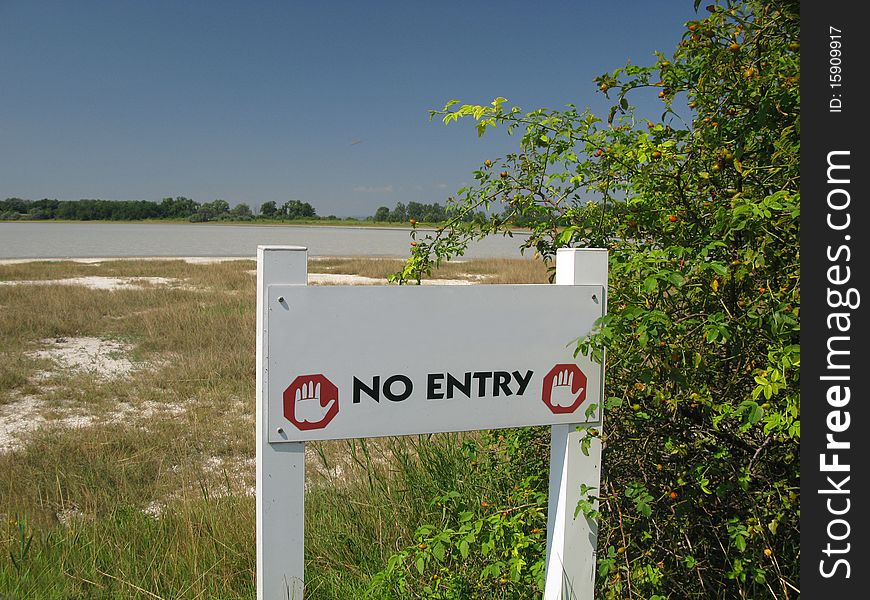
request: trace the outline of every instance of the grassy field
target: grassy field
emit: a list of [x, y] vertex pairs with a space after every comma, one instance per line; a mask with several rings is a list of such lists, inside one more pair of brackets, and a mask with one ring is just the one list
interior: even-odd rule
[[[252, 598], [255, 592], [254, 483], [255, 277], [253, 260], [191, 265], [181, 260], [120, 260], [100, 263], [44, 262], [0, 265], [0, 598]], [[391, 555], [413, 544], [419, 524], [440, 519], [444, 510], [431, 500], [456, 489], [469, 504], [482, 507], [510, 493], [509, 483], [468, 467], [467, 436], [452, 435], [308, 444], [306, 572], [308, 598], [360, 598]], [[547, 271], [540, 262], [521, 260], [483, 260], [448, 264], [434, 276], [482, 283], [547, 282]], [[310, 272], [384, 278], [400, 266], [394, 259], [314, 259]], [[474, 461], [499, 460], [499, 448], [492, 446]]]

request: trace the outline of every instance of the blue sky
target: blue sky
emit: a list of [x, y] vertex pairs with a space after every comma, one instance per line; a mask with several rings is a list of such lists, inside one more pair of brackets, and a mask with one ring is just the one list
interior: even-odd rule
[[[447, 126], [428, 120], [428, 111], [453, 98], [484, 104], [501, 95], [525, 109], [573, 104], [605, 114], [608, 106], [591, 79], [626, 63], [650, 64], [655, 50], [672, 52], [693, 12], [691, 0], [535, 2], [298, 1], [150, 0], [0, 0], [0, 197], [77, 199], [86, 198], [158, 200], [167, 196], [185, 196], [204, 202], [219, 198], [256, 207], [264, 201], [298, 199], [312, 203], [320, 215], [363, 216], [400, 201], [440, 202], [470, 180], [470, 174], [484, 159], [508, 152], [515, 142], [503, 135], [478, 139], [470, 123]], [[655, 112], [656, 102], [651, 96], [645, 105]]]

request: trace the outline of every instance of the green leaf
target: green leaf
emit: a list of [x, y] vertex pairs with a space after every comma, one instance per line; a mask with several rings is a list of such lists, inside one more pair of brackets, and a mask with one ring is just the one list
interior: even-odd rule
[[646, 293], [651, 293], [655, 292], [658, 288], [658, 280], [655, 276], [650, 276], [644, 279], [643, 288]]
[[459, 550], [461, 555], [463, 559], [467, 559], [469, 554], [469, 544], [466, 540], [462, 540], [459, 545]]
[[674, 286], [680, 287], [685, 283], [685, 279], [680, 273], [676, 272], [672, 272], [668, 274], [668, 279]]
[[717, 274], [721, 276], [725, 276], [728, 272], [726, 266], [718, 262], [709, 262], [709, 267]]
[[432, 553], [436, 560], [440, 562], [444, 561], [446, 551], [443, 543], [437, 543], [432, 549]]

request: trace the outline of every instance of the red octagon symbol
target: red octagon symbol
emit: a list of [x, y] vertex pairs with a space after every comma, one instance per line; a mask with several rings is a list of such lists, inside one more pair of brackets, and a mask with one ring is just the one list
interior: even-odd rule
[[339, 410], [338, 395], [338, 388], [322, 374], [297, 376], [283, 394], [284, 416], [300, 430], [304, 431], [325, 428], [337, 414]]
[[557, 364], [548, 372], [543, 381], [543, 390], [542, 397], [543, 401], [554, 414], [566, 414], [573, 413], [583, 402], [586, 398], [587, 377], [576, 364]]

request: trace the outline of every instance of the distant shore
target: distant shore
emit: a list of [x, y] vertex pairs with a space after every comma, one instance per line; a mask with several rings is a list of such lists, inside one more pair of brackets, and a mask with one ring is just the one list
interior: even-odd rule
[[[0, 219], [0, 223], [9, 224], [125, 224], [184, 225], [207, 226], [217, 226], [296, 227], [320, 227], [400, 230], [404, 229], [409, 231], [413, 229], [406, 223], [396, 223], [341, 219], [342, 220], [294, 220], [290, 221], [272, 220], [230, 220], [199, 222], [191, 222], [185, 219], [156, 219], [134, 220], [82, 220], [60, 219], [22, 219], [18, 220]], [[439, 224], [422, 224], [417, 230], [435, 230]]]

